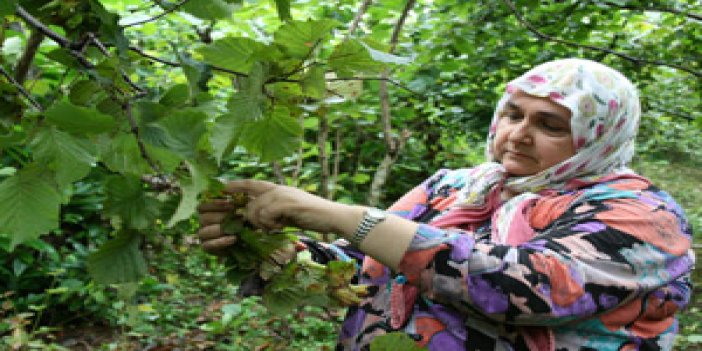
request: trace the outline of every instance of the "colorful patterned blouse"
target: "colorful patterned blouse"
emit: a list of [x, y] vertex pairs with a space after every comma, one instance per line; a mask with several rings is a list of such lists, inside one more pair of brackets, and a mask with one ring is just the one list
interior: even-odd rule
[[558, 350], [671, 350], [678, 329], [675, 313], [688, 303], [691, 292], [689, 274], [694, 264], [694, 255], [691, 249], [691, 229], [681, 209], [668, 194], [656, 188], [642, 177], [630, 176], [569, 191], [547, 193], [525, 208], [525, 225], [536, 235], [517, 245], [497, 244], [490, 239], [490, 222], [476, 228], [438, 228], [427, 223], [449, 208], [463, 184], [467, 170], [440, 171], [399, 200], [389, 211], [406, 218], [422, 222], [400, 266], [399, 273], [394, 273], [341, 241], [331, 245], [324, 245], [322, 250], [339, 258], [354, 257], [360, 264], [359, 282], [373, 285], [372, 294], [359, 305], [349, 309], [341, 330], [337, 350], [367, 350], [373, 337], [394, 331], [403, 331], [428, 350]]

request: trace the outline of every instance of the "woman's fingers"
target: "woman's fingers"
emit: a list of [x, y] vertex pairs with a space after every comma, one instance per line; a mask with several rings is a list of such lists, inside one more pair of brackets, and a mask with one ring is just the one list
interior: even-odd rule
[[222, 212], [231, 211], [237, 209], [237, 206], [228, 199], [212, 199], [199, 205], [197, 209], [198, 212]]
[[202, 242], [202, 247], [206, 252], [217, 255], [224, 255], [229, 252], [230, 247], [234, 245], [237, 241], [237, 237], [233, 236], [224, 236], [219, 238], [209, 240]]
[[223, 219], [229, 214], [226, 212], [203, 212], [205, 213], [200, 213], [199, 218], [201, 227], [203, 227], [214, 224], [218, 224], [222, 223]]
[[219, 224], [211, 224], [213, 225], [203, 226], [197, 233], [197, 234], [201, 241], [204, 241], [218, 238], [226, 235], [223, 233]]
[[260, 196], [265, 193], [272, 190], [278, 186], [274, 183], [260, 180], [246, 179], [248, 180], [238, 180], [230, 181], [225, 184], [224, 192], [231, 194], [240, 193], [244, 193], [251, 196], [256, 197]]

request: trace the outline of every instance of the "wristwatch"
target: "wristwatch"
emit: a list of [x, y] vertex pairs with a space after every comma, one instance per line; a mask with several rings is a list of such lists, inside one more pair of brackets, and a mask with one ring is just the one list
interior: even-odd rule
[[351, 244], [356, 247], [360, 247], [360, 243], [375, 226], [383, 221], [387, 218], [387, 214], [385, 211], [375, 208], [367, 208], [364, 212], [363, 217], [361, 221], [355, 231], [350, 240]]

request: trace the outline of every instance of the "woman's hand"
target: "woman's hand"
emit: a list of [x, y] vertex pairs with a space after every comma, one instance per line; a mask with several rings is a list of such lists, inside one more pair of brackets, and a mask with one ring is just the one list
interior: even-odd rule
[[203, 250], [211, 254], [221, 256], [226, 256], [228, 251], [237, 241], [237, 237], [233, 233], [225, 234], [222, 229], [222, 224], [225, 218], [233, 213], [238, 207], [233, 201], [226, 199], [215, 199], [198, 206], [200, 224], [200, 228], [197, 234], [201, 242]]
[[325, 233], [331, 232], [349, 236], [349, 227], [352, 231], [359, 221], [362, 214], [362, 209], [352, 206], [330, 201], [293, 187], [279, 185], [269, 182], [257, 180], [237, 180], [226, 183], [224, 191], [231, 194], [246, 193], [251, 199], [246, 207], [245, 216], [249, 222], [265, 230], [277, 230], [289, 225], [302, 229]]

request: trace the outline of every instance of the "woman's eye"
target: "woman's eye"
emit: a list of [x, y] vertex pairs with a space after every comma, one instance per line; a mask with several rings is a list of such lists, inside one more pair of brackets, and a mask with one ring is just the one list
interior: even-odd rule
[[521, 114], [513, 113], [507, 113], [506, 116], [509, 119], [513, 121], [517, 121], [522, 119], [522, 115]]
[[544, 123], [542, 124], [544, 128], [545, 129], [551, 132], [562, 132], [566, 131], [566, 128], [560, 125], [553, 124], [549, 123]]

